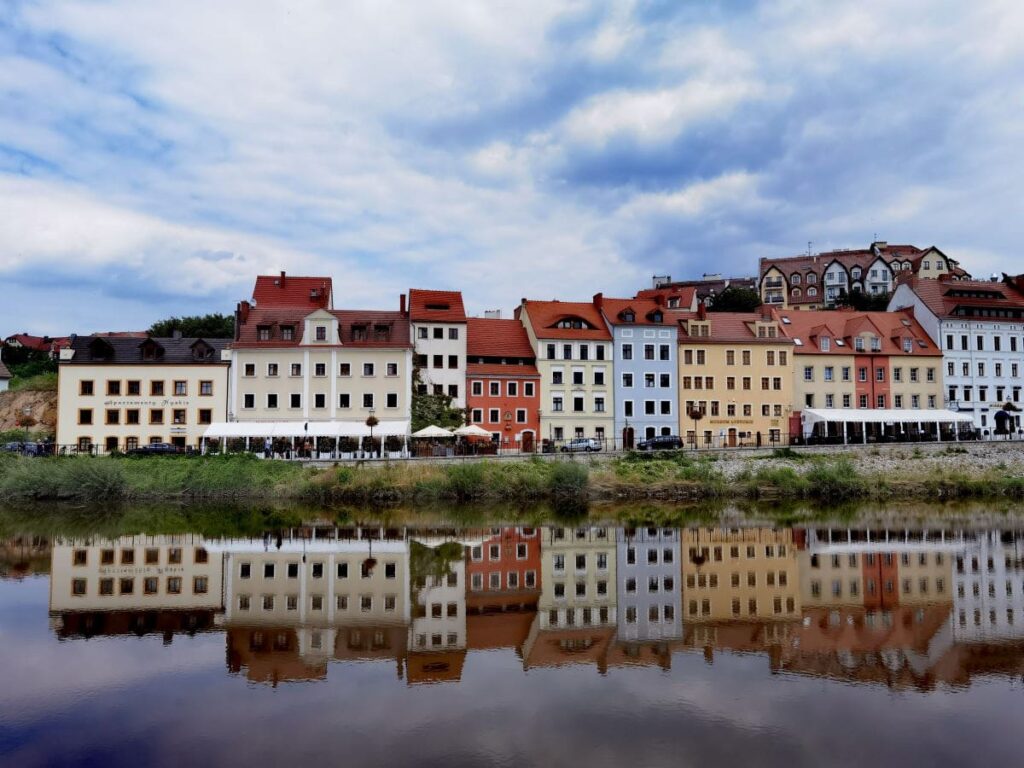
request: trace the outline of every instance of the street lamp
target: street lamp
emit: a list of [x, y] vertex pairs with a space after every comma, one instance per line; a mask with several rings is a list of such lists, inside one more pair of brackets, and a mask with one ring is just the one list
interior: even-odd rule
[[375, 416], [375, 409], [371, 407], [369, 410], [369, 415], [365, 423], [369, 427], [370, 451], [372, 455], [373, 449], [373, 427], [379, 424], [379, 422]]

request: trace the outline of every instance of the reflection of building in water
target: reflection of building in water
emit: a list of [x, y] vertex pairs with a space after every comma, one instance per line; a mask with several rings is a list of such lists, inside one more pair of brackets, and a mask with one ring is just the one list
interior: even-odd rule
[[520, 653], [536, 614], [541, 580], [541, 534], [537, 528], [525, 527], [492, 528], [489, 536], [481, 543], [466, 548], [466, 564], [468, 591], [466, 599], [467, 617], [467, 643], [469, 650], [485, 650], [503, 648], [515, 648]]
[[465, 552], [481, 544], [485, 534], [474, 531], [434, 530], [416, 532], [411, 543], [413, 579], [413, 616], [409, 631], [409, 653], [407, 661], [407, 681], [411, 684], [455, 681], [460, 680], [467, 644], [466, 595], [467, 568]]
[[0, 539], [0, 580], [7, 579], [22, 579], [30, 576], [49, 573], [51, 556], [51, 549], [50, 540], [44, 537], [27, 535]]
[[991, 531], [979, 535], [973, 544], [955, 558], [955, 616], [954, 635], [958, 641], [967, 642], [1024, 638], [1024, 533]]
[[682, 633], [679, 530], [672, 528], [623, 528], [618, 537], [616, 553], [618, 609], [618, 642], [629, 643], [678, 639]]
[[134, 536], [105, 541], [59, 542], [53, 546], [51, 561], [50, 608], [53, 627], [61, 636], [158, 632], [168, 636], [176, 632], [192, 632], [212, 626], [214, 615], [222, 610], [222, 582], [220, 558], [211, 555], [201, 537], [188, 534], [175, 536]]
[[249, 680], [264, 682], [323, 678], [330, 659], [395, 659], [400, 675], [406, 647], [406, 627], [410, 619], [409, 550], [404, 531], [375, 528], [303, 529], [296, 537], [235, 540], [208, 543], [211, 551], [223, 554], [225, 578], [225, 623], [228, 628], [228, 658], [231, 671], [245, 669]]
[[682, 560], [681, 571], [684, 582], [683, 601], [686, 612], [685, 623], [761, 618], [784, 620], [799, 617], [800, 607], [796, 553], [791, 529], [754, 528], [742, 529], [703, 528], [682, 530]]
[[595, 663], [604, 672], [607, 650], [615, 635], [616, 613], [616, 546], [614, 529], [603, 527], [584, 527], [573, 529], [557, 527], [545, 529], [541, 565], [541, 593], [538, 603], [538, 614], [524, 646], [524, 666], [553, 666], [576, 663]]

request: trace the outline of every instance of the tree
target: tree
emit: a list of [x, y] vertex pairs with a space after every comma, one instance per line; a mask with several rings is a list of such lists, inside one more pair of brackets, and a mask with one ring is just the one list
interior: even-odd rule
[[755, 289], [730, 286], [726, 288], [711, 301], [708, 307], [708, 311], [719, 312], [749, 312], [758, 309], [762, 303], [760, 296]]
[[425, 393], [420, 392], [422, 381], [419, 369], [414, 367], [413, 376], [413, 388], [411, 404], [411, 428], [414, 433], [428, 426], [433, 425], [450, 429], [459, 427], [466, 423], [466, 410], [458, 408], [452, 406], [453, 398], [445, 393], [434, 393], [429, 390]]
[[887, 311], [890, 299], [890, 295], [886, 293], [872, 295], [866, 294], [859, 290], [854, 290], [848, 293], [844, 289], [840, 294], [836, 302], [836, 307], [848, 307], [858, 311], [866, 312], [869, 311]]
[[200, 316], [173, 317], [154, 323], [147, 331], [152, 335], [158, 337], [172, 337], [175, 331], [180, 331], [183, 337], [213, 339], [234, 337], [234, 316], [214, 313]]

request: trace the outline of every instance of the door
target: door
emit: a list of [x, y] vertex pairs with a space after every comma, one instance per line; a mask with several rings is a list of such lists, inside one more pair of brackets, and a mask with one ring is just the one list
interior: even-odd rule
[[521, 441], [521, 450], [525, 453], [530, 453], [534, 452], [534, 433], [529, 431], [523, 433]]
[[728, 431], [728, 447], [733, 448], [737, 446], [737, 430], [734, 428], [730, 428]]
[[630, 450], [634, 448], [635, 438], [635, 434], [633, 426], [624, 428], [622, 433], [623, 449], [626, 450]]

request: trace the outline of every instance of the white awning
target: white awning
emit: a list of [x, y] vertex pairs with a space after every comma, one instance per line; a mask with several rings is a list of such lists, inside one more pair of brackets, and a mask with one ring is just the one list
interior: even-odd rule
[[941, 409], [805, 409], [800, 413], [805, 435], [809, 435], [815, 423], [865, 423], [899, 424], [972, 423], [973, 419], [970, 414]]
[[[209, 425], [203, 435], [206, 439], [222, 438], [269, 437], [291, 438], [314, 437], [362, 437], [370, 435], [370, 429], [363, 421], [309, 421], [269, 422], [219, 422]], [[410, 421], [406, 420], [382, 420], [373, 429], [374, 436], [404, 436], [408, 434]]]

